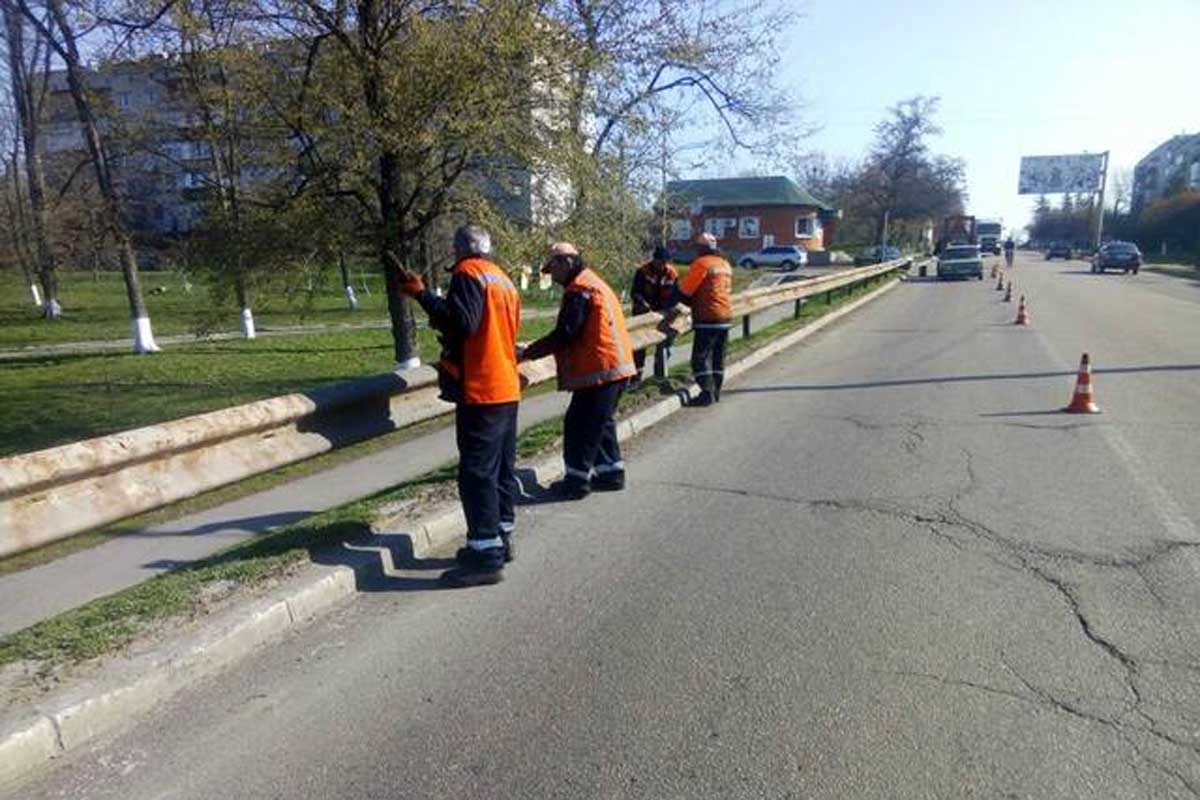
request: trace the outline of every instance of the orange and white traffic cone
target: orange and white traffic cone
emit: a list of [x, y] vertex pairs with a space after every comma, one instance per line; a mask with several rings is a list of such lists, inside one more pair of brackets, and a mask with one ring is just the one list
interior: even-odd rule
[[1031, 321], [1026, 307], [1025, 296], [1021, 295], [1020, 299], [1018, 313], [1014, 324], [1020, 326], [1025, 326], [1030, 325]]
[[1011, 302], [1012, 298], [1012, 284], [1011, 279], [1007, 285], [1006, 293], [1003, 299], [1004, 302]]
[[1084, 353], [1081, 359], [1076, 386], [1073, 397], [1069, 405], [1062, 410], [1068, 413], [1084, 413], [1091, 414], [1102, 413], [1094, 399], [1091, 380], [1091, 368], [1089, 355]]

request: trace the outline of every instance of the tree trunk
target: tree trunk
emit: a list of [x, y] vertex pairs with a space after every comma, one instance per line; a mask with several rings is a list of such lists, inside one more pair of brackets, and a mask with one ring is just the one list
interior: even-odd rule
[[351, 311], [358, 311], [359, 304], [352, 284], [350, 275], [346, 264], [344, 252], [339, 250], [338, 258], [344, 293], [346, 297]]
[[36, 89], [27, 70], [24, 47], [25, 26], [9, 3], [3, 1], [3, 14], [7, 35], [10, 79], [14, 104], [17, 108], [27, 179], [26, 189], [29, 197], [29, 213], [36, 259], [36, 268], [43, 295], [42, 310], [46, 320], [58, 320], [61, 316], [61, 307], [58, 296], [57, 265], [49, 243], [46, 210], [45, 178], [39, 143], [41, 122], [35, 93]]
[[154, 339], [140, 284], [138, 264], [131, 237], [124, 224], [120, 204], [107, 157], [83, 79], [81, 58], [78, 51], [76, 36], [64, 11], [61, 0], [48, 0], [48, 7], [55, 23], [62, 35], [62, 40], [56, 48], [66, 67], [69, 92], [74, 104], [102, 198], [107, 226], [115, 238], [124, 276], [131, 316], [135, 352], [140, 354], [160, 351]]
[[380, 259], [387, 288], [387, 297], [397, 368], [402, 370], [415, 368], [421, 364], [414, 346], [415, 323], [408, 299], [399, 291], [400, 277], [398, 268], [388, 256], [389, 252], [394, 254], [403, 264], [407, 264], [411, 254], [408, 241], [397, 213], [396, 198], [400, 182], [397, 160], [393, 153], [384, 152], [380, 157], [380, 178], [378, 194], [381, 214]]

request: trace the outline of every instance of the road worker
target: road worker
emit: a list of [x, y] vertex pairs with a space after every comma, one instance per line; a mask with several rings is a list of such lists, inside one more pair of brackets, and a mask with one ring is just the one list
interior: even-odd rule
[[615, 418], [618, 402], [628, 380], [636, 373], [629, 335], [618, 297], [597, 273], [586, 266], [576, 246], [566, 242], [553, 245], [542, 270], [564, 289], [555, 330], [524, 349], [521, 360], [534, 360], [553, 354], [556, 360], [559, 389], [573, 393], [564, 420], [564, 478], [555, 488], [561, 499], [579, 500], [593, 491], [618, 491], [625, 487], [625, 472], [617, 437]]
[[456, 439], [459, 452], [458, 488], [467, 524], [467, 544], [457, 552], [458, 566], [442, 574], [441, 582], [455, 588], [500, 582], [504, 564], [513, 558], [516, 435], [520, 385], [517, 364], [516, 340], [520, 317], [520, 296], [511, 279], [489, 258], [492, 243], [486, 229], [469, 224], [456, 230], [453, 243], [455, 260], [448, 292], [442, 298], [427, 290], [420, 276], [402, 269], [400, 291], [416, 299], [429, 316], [431, 327], [439, 332], [443, 348], [437, 367], [441, 397], [455, 404]]
[[732, 320], [731, 292], [732, 288], [732, 270], [728, 262], [718, 253], [716, 238], [711, 234], [706, 232], [696, 236], [697, 256], [691, 263], [688, 272], [679, 282], [676, 297], [691, 308], [694, 337], [691, 361], [693, 376], [702, 390], [692, 405], [706, 406], [719, 401], [724, 374], [725, 351]]
[[[634, 275], [631, 291], [632, 301], [632, 312], [634, 316], [652, 311], [663, 312], [670, 310], [676, 303], [674, 296], [678, 274], [670, 262], [670, 254], [666, 247], [660, 245], [654, 249], [651, 261], [642, 265]], [[668, 334], [668, 338], [656, 347], [655, 358], [655, 375], [665, 374], [674, 334]], [[642, 380], [646, 354], [645, 348], [634, 352], [634, 362], [637, 373], [633, 381], [638, 382]]]

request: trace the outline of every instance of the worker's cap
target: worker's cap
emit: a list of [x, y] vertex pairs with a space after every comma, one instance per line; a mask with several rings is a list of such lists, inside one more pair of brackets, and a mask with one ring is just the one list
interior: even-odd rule
[[712, 249], [717, 249], [717, 242], [716, 238], [713, 234], [706, 232], [702, 232], [695, 237], [694, 242], [697, 246], [706, 247]]
[[547, 272], [551, 264], [558, 258], [574, 257], [578, 258], [580, 254], [578, 249], [573, 244], [566, 242], [558, 242], [551, 246], [546, 260], [542, 268], [541, 272]]
[[671, 257], [670, 252], [665, 246], [659, 245], [653, 250], [653, 259], [664, 261], [669, 261]]

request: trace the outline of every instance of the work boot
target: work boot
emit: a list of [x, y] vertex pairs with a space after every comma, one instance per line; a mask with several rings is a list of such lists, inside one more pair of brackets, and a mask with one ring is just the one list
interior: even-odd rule
[[625, 488], [625, 474], [623, 471], [597, 475], [591, 479], [591, 489], [594, 491], [603, 492], [620, 491]]
[[[504, 563], [511, 563], [515, 558], [515, 548], [513, 544], [511, 535], [501, 534], [500, 537], [503, 543]], [[468, 547], [460, 547], [456, 553], [455, 559], [461, 565], [466, 564], [470, 558], [470, 553], [474, 552], [472, 548]]]
[[440, 581], [443, 585], [454, 588], [462, 588], [499, 583], [503, 578], [504, 555], [502, 548], [491, 548], [481, 551], [470, 548], [463, 548], [465, 552], [460, 560], [460, 565], [441, 574]]
[[707, 390], [702, 390], [696, 397], [690, 401], [689, 406], [696, 407], [706, 407], [712, 405], [714, 398], [713, 394]]

